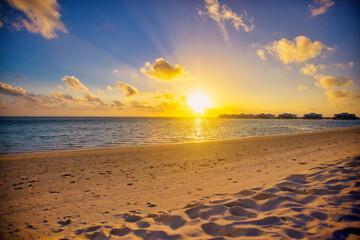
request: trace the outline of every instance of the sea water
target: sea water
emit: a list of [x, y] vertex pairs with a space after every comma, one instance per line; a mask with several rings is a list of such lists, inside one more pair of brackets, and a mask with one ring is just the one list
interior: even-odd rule
[[99, 148], [136, 145], [149, 145], [173, 143], [199, 142], [215, 140], [236, 139], [248, 137], [296, 133], [356, 126], [360, 126], [360, 120], [334, 120], [330, 119], [316, 120], [292, 119], [287, 120], [279, 119], [233, 119], [211, 118], [145, 118], [123, 117], [105, 118], [99, 117], [6, 117], [0, 117], [0, 154], [28, 153], [64, 150], [73, 150], [87, 148]]

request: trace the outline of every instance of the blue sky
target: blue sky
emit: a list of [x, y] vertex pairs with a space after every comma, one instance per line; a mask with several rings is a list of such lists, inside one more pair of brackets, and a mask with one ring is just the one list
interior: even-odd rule
[[[360, 62], [359, 3], [355, 1], [335, 1], [331, 0], [305, 1], [236, 1], [227, 0], [157, 1], [44, 1], [36, 0], [27, 5], [23, 5], [24, 0], [8, 0], [1, 3], [1, 13], [0, 82], [4, 84], [0, 90], [1, 107], [0, 115], [133, 116], [188, 116], [197, 115], [185, 99], [195, 92], [201, 92], [207, 95], [211, 103], [203, 113], [211, 117], [223, 112], [269, 112], [278, 113], [290, 111], [300, 115], [312, 111], [321, 112], [328, 116], [341, 111], [350, 111], [359, 114], [360, 88], [359, 66]], [[87, 90], [79, 90], [63, 80], [67, 76], [74, 76], [74, 84], [81, 83]], [[291, 48], [300, 35], [308, 48]], [[315, 73], [303, 74], [301, 69], [312, 64], [316, 69]], [[301, 55], [303, 50], [314, 48], [314, 54]], [[136, 89], [137, 93], [127, 97], [129, 88]], [[224, 17], [222, 9], [233, 15], [229, 18]], [[168, 71], [169, 77], [164, 79], [161, 71]], [[30, 16], [36, 16], [39, 22], [32, 22]], [[258, 49], [264, 52], [263, 60], [258, 54]], [[234, 21], [241, 24], [237, 30]], [[54, 99], [54, 92], [59, 93], [58, 98]], [[40, 8], [42, 2], [48, 8]], [[16, 87], [25, 91], [20, 94]], [[54, 18], [48, 19], [49, 12]], [[314, 9], [320, 14], [313, 14]], [[164, 94], [173, 95], [166, 98]]]

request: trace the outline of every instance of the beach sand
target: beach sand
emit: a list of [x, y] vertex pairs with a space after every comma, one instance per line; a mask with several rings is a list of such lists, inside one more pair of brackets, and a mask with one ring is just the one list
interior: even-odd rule
[[340, 239], [360, 239], [360, 127], [352, 128], [278, 136], [258, 137], [236, 140], [154, 146], [130, 147], [19, 155], [0, 155], [0, 239], [192, 239], [231, 239], [236, 238], [259, 239]]

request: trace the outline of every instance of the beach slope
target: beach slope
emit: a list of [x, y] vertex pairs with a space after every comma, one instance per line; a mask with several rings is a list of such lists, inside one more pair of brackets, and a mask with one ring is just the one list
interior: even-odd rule
[[235, 238], [268, 239], [315, 239], [359, 237], [360, 211], [360, 127], [288, 135], [261, 137], [213, 142], [118, 148], [5, 156], [0, 157], [1, 172], [0, 177], [0, 239], [78, 239], [82, 238], [95, 239], [228, 239]]

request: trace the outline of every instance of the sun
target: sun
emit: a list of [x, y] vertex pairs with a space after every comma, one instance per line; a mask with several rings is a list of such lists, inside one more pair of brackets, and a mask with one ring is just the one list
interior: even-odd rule
[[197, 112], [202, 113], [203, 113], [204, 109], [210, 107], [210, 101], [208, 97], [203, 93], [198, 92], [194, 93], [190, 94], [192, 95], [187, 96], [188, 102], [192, 109]]

